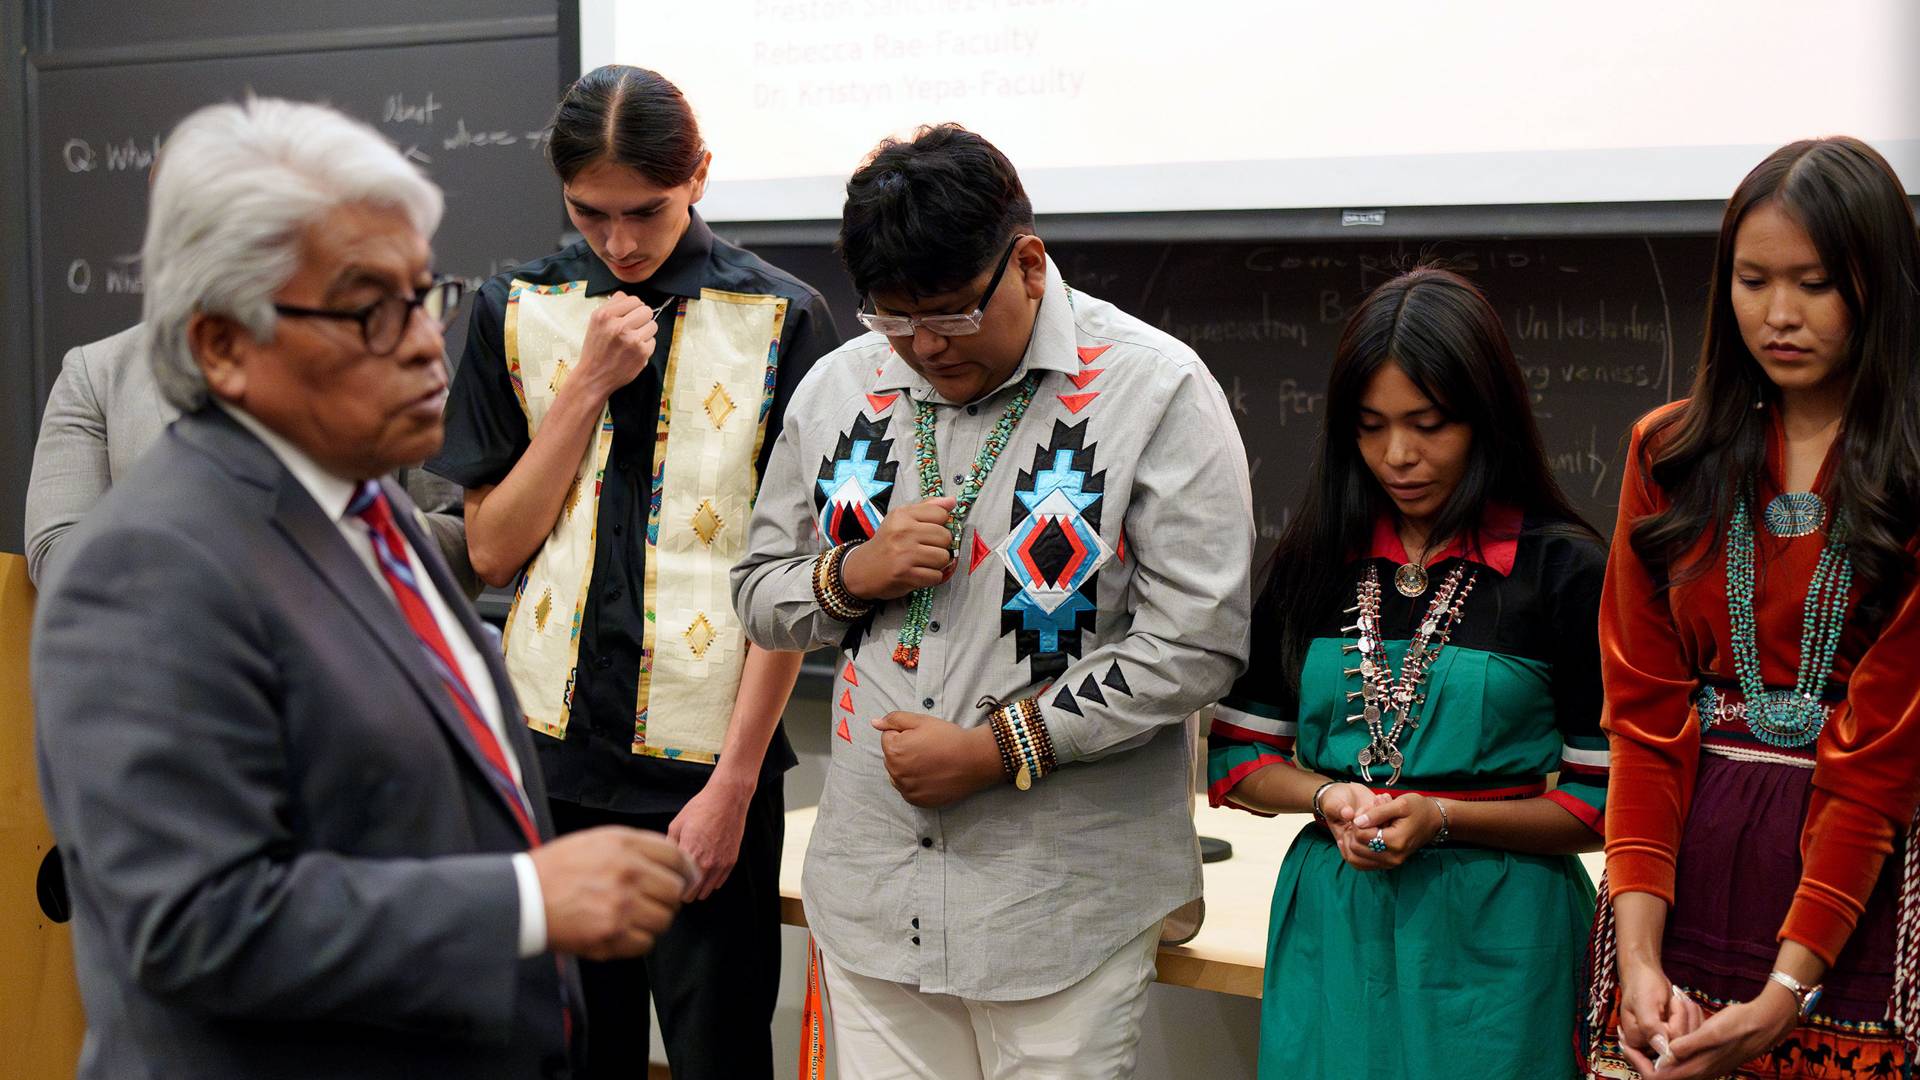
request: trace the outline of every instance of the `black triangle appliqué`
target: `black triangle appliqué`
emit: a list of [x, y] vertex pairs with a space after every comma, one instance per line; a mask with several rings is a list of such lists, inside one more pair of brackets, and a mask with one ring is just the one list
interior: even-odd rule
[[1108, 671], [1102, 681], [1104, 685], [1120, 693], [1130, 697], [1132, 693], [1128, 684], [1121, 672], [1116, 661], [1111, 664]]
[[1069, 689], [1063, 687], [1061, 691], [1055, 698], [1053, 703], [1056, 707], [1076, 715], [1085, 716]]
[[1106, 705], [1107, 703], [1092, 675], [1089, 674], [1079, 688], [1079, 696], [1102, 706]]

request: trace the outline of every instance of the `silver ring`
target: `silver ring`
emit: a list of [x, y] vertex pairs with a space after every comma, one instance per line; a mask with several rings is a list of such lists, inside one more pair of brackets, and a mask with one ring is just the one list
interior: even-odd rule
[[1377, 829], [1376, 835], [1367, 842], [1369, 849], [1376, 853], [1383, 853], [1387, 851], [1388, 847], [1386, 843], [1381, 837]]

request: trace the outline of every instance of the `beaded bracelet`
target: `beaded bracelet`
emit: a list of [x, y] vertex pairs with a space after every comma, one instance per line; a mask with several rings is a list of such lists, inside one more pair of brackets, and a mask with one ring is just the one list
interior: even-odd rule
[[1002, 705], [991, 714], [990, 722], [1008, 779], [1022, 790], [1028, 789], [1033, 781], [1043, 778], [1056, 769], [1057, 763], [1051, 739], [1037, 702], [1029, 698]]
[[1049, 729], [1043, 720], [1038, 702], [1030, 699], [1026, 699], [1016, 703], [1023, 711], [1027, 728], [1035, 735], [1043, 770], [1042, 774], [1050, 773], [1056, 769], [1057, 763]]
[[1018, 756], [1014, 746], [1014, 738], [1010, 722], [1001, 710], [997, 710], [990, 715], [989, 723], [1000, 757], [1003, 773], [1009, 782], [1016, 782], [1019, 770]]
[[1043, 775], [1038, 750], [1024, 716], [1016, 706], [1013, 710], [1016, 718], [1010, 719], [1009, 726], [1014, 738], [1016, 752], [1021, 764], [1015, 776], [1015, 785], [1024, 789]]
[[815, 600], [825, 614], [838, 622], [852, 622], [864, 617], [871, 611], [872, 605], [855, 598], [845, 586], [841, 570], [847, 555], [857, 542], [840, 545], [822, 553], [812, 563], [812, 583]]

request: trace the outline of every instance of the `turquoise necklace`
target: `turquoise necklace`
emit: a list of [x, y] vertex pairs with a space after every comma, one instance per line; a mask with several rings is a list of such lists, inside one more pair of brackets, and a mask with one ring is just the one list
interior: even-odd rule
[[1749, 513], [1749, 493], [1743, 492], [1735, 501], [1727, 538], [1726, 595], [1731, 625], [1735, 669], [1746, 703], [1745, 718], [1750, 731], [1763, 742], [1779, 748], [1802, 747], [1816, 741], [1828, 714], [1820, 698], [1830, 674], [1849, 609], [1852, 572], [1847, 552], [1845, 518], [1837, 512], [1809, 585], [1803, 611], [1800, 665], [1793, 690], [1767, 690], [1761, 678], [1754, 607], [1755, 581], [1754, 533]]
[[[1033, 371], [1025, 379], [985, 439], [968, 474], [961, 480], [947, 525], [955, 552], [970, 510], [1036, 393], [1041, 373]], [[937, 416], [934, 406], [924, 400], [915, 403], [915, 447], [922, 499], [938, 498], [945, 493], [936, 442]], [[933, 599], [933, 586], [915, 590], [909, 597], [905, 620], [899, 632], [892, 659], [907, 669], [917, 668], [921, 641], [930, 621]]]

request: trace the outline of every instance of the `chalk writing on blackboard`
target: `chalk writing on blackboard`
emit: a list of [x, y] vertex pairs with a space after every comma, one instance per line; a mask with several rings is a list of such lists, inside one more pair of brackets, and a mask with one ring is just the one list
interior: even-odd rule
[[157, 133], [105, 141], [97, 146], [87, 139], [76, 137], [67, 139], [62, 150], [62, 157], [68, 173], [89, 173], [101, 170], [103, 165], [106, 172], [148, 171], [159, 153], [162, 137]]
[[384, 103], [380, 122], [389, 124], [408, 123], [429, 126], [433, 124], [434, 114], [444, 106], [436, 100], [434, 91], [428, 91], [422, 100], [410, 103], [402, 92], [389, 95]]

